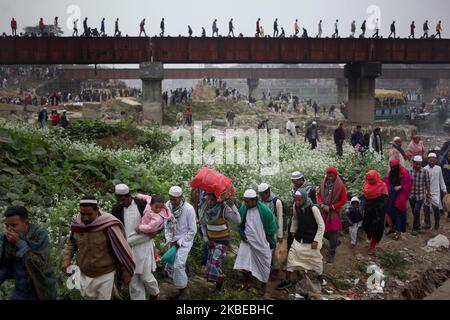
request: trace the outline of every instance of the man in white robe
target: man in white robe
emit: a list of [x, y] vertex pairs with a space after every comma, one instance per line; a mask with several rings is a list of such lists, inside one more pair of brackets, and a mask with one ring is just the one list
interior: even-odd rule
[[[146, 288], [148, 291], [151, 299], [156, 299], [159, 294], [159, 288], [158, 283], [153, 273], [156, 269], [156, 262], [154, 256], [154, 245], [152, 236], [136, 232], [136, 230], [140, 223], [146, 201], [141, 199], [136, 199], [131, 196], [129, 187], [124, 184], [118, 184], [115, 188], [115, 193], [118, 204], [117, 208], [113, 209], [113, 214], [123, 221], [127, 241], [131, 248], [136, 266], [135, 272], [131, 280], [129, 287], [130, 296], [131, 300], [146, 300]], [[119, 215], [117, 210], [124, 210]]]
[[428, 171], [430, 179], [430, 188], [431, 198], [429, 202], [425, 204], [424, 210], [425, 216], [425, 224], [424, 229], [430, 229], [431, 225], [430, 212], [432, 207], [434, 213], [435, 223], [434, 227], [435, 231], [439, 229], [440, 213], [440, 209], [442, 209], [441, 197], [440, 192], [442, 191], [446, 196], [447, 190], [443, 176], [441, 166], [436, 165], [437, 157], [435, 153], [430, 153], [428, 156], [428, 164], [424, 169]]
[[287, 121], [286, 126], [286, 131], [287, 141], [293, 143], [295, 142], [297, 134], [296, 129], [296, 125], [294, 121], [294, 118], [291, 118]]
[[[274, 216], [268, 207], [261, 202], [258, 203], [256, 191], [250, 189], [244, 192], [244, 203], [240, 210], [241, 216], [241, 231], [243, 227], [242, 239], [234, 266], [234, 269], [243, 271], [244, 277], [244, 289], [249, 289], [250, 274], [262, 283], [258, 294], [265, 295], [266, 285], [269, 279], [272, 256], [272, 250], [271, 245], [274, 246], [276, 242], [275, 237], [278, 226]], [[263, 224], [262, 215], [264, 214], [267, 219], [271, 219], [268, 223], [270, 230], [267, 234]], [[246, 214], [243, 219], [243, 210], [245, 210]], [[263, 209], [264, 213], [259, 212]]]
[[182, 299], [187, 298], [187, 293], [186, 289], [188, 285], [188, 278], [186, 272], [186, 262], [190, 251], [192, 247], [197, 230], [197, 224], [195, 211], [192, 205], [186, 202], [183, 197], [182, 190], [179, 186], [172, 186], [169, 191], [169, 200], [166, 205], [172, 213], [171, 219], [165, 221], [165, 232], [166, 244], [169, 246], [176, 246], [177, 250], [174, 264], [166, 264], [166, 270], [168, 274], [173, 280], [173, 284], [179, 291], [175, 298], [178, 299]]

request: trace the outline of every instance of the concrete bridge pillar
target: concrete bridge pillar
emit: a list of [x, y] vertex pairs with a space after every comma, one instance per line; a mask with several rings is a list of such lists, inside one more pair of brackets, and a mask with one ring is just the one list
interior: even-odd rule
[[431, 103], [435, 97], [435, 91], [440, 81], [439, 79], [433, 79], [427, 78], [429, 79], [421, 79], [422, 89], [422, 102], [429, 103]]
[[142, 81], [143, 105], [143, 120], [152, 122], [162, 124], [163, 117], [162, 92], [163, 68], [163, 63], [159, 62], [144, 62], [140, 64], [140, 77]]
[[375, 79], [380, 76], [382, 67], [381, 63], [351, 63], [346, 65], [345, 64], [344, 72], [345, 76], [348, 80], [348, 119], [350, 122], [363, 123], [373, 123], [374, 119], [375, 101], [374, 102], [375, 90]]
[[348, 99], [348, 83], [347, 79], [338, 78], [337, 80], [336, 78], [337, 94], [337, 102], [346, 102]]
[[247, 82], [249, 90], [249, 97], [251, 97], [255, 98], [256, 91], [258, 87], [259, 83], [259, 79], [247, 79]]

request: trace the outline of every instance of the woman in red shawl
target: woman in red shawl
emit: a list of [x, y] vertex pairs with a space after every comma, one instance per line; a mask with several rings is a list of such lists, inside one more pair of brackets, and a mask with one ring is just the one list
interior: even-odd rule
[[364, 210], [363, 227], [369, 240], [371, 241], [369, 251], [370, 255], [376, 255], [376, 245], [380, 242], [384, 232], [385, 218], [385, 207], [388, 194], [388, 190], [386, 185], [376, 170], [371, 170], [366, 173], [363, 187], [364, 203]]
[[325, 232], [324, 236], [329, 242], [329, 247], [326, 259], [327, 263], [333, 263], [337, 247], [340, 243], [338, 239], [339, 233], [342, 229], [341, 212], [342, 207], [346, 204], [347, 200], [346, 188], [339, 176], [337, 170], [333, 167], [329, 167], [326, 171], [326, 175], [320, 185], [318, 196], [318, 202], [325, 225]]
[[412, 191], [413, 185], [413, 179], [409, 171], [400, 164], [400, 158], [395, 158], [390, 161], [390, 170], [388, 174], [384, 179], [384, 181], [388, 189], [388, 199], [386, 207], [386, 211], [393, 221], [395, 232], [394, 240], [400, 239], [401, 233], [406, 231], [406, 219], [407, 203]]

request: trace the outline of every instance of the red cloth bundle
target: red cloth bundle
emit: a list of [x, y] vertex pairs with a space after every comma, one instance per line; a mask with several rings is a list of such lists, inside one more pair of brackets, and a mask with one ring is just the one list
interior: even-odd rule
[[227, 191], [229, 195], [235, 195], [236, 192], [231, 179], [224, 175], [210, 168], [205, 167], [200, 169], [190, 183], [191, 187], [200, 189], [208, 193], [213, 193], [219, 199], [221, 195], [224, 191]]

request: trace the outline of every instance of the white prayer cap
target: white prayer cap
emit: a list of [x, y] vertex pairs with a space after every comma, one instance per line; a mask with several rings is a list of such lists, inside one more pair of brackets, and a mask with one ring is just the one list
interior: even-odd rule
[[355, 196], [356, 197], [352, 197], [350, 203], [356, 202], [360, 203], [360, 199], [359, 198]]
[[428, 156], [428, 158], [435, 157], [433, 158], [437, 158], [437, 155], [434, 153], [429, 153]]
[[297, 180], [303, 178], [303, 174], [299, 173], [301, 172], [296, 171], [292, 173], [291, 176], [291, 180]]
[[244, 192], [244, 198], [247, 198], [252, 199], [257, 197], [256, 191], [252, 189], [249, 189]]
[[397, 136], [393, 138], [392, 142], [394, 142], [400, 140], [401, 140], [401, 138]]
[[118, 195], [128, 195], [130, 192], [130, 190], [128, 186], [124, 184], [119, 184], [115, 186], [115, 194]]
[[262, 184], [258, 185], [258, 192], [261, 192], [259, 193], [267, 191], [270, 187], [267, 183], [260, 183]]
[[318, 123], [315, 121], [313, 121], [312, 124], [315, 125]]
[[297, 196], [303, 196], [301, 192], [298, 190], [297, 190], [294, 195]]
[[416, 156], [414, 156], [413, 161], [416, 162], [422, 162], [423, 161], [422, 156], [418, 155]]
[[170, 195], [174, 197], [181, 197], [182, 195], [182, 191], [181, 187], [177, 186], [172, 186], [169, 190], [169, 195]]

